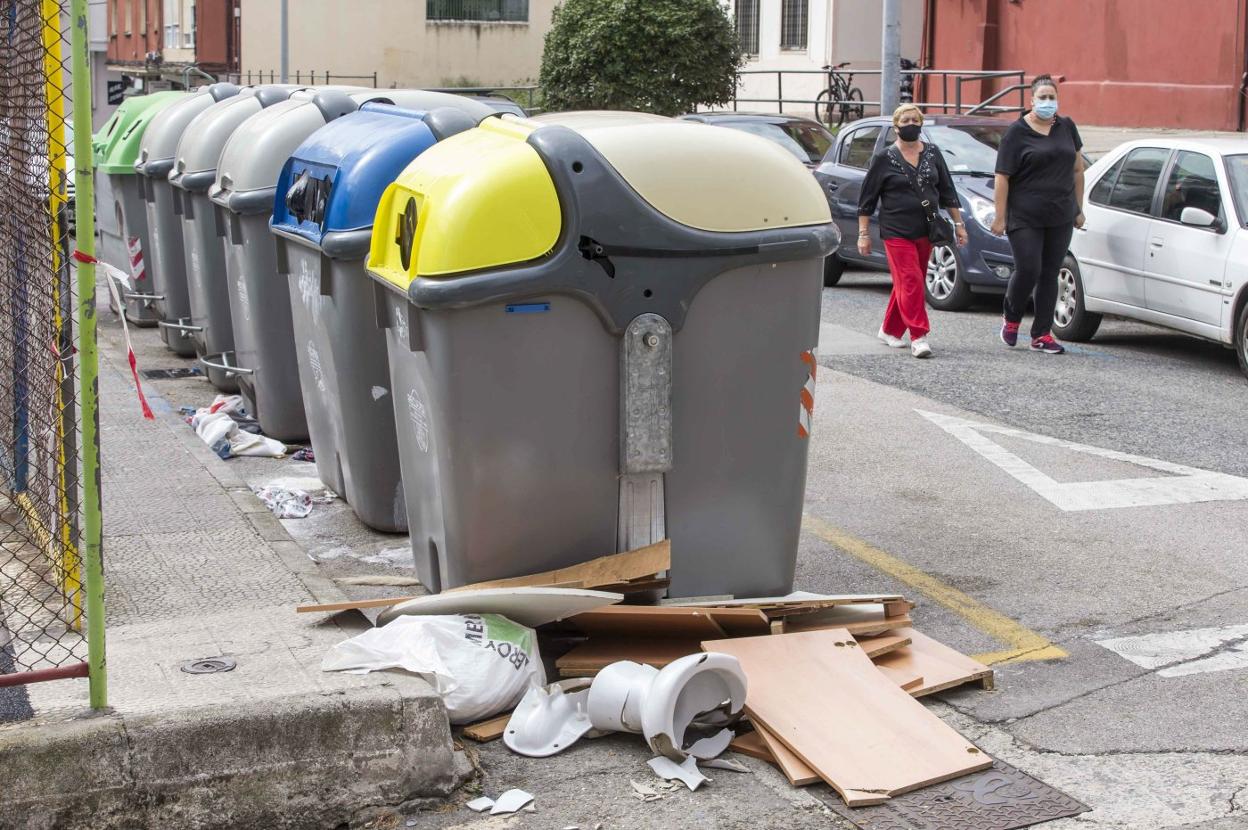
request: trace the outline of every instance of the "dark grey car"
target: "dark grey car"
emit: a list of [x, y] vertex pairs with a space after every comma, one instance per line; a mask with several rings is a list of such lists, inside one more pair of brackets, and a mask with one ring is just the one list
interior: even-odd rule
[[[924, 289], [930, 306], [947, 311], [968, 307], [974, 293], [1003, 293], [1013, 270], [1012, 253], [1007, 238], [994, 236], [989, 230], [995, 214], [993, 188], [997, 149], [1007, 128], [1013, 123], [1011, 119], [970, 116], [929, 116], [925, 118], [922, 140], [940, 147], [953, 178], [965, 220], [969, 240], [967, 247], [945, 246], [934, 249], [928, 266]], [[834, 219], [845, 239], [857, 239], [857, 206], [862, 182], [873, 155], [896, 139], [890, 118], [875, 117], [859, 120], [845, 126], [815, 172], [828, 197]], [[888, 269], [876, 216], [871, 220], [872, 253], [863, 259], [854, 245], [843, 245], [833, 257], [825, 282], [834, 286], [846, 266]]]

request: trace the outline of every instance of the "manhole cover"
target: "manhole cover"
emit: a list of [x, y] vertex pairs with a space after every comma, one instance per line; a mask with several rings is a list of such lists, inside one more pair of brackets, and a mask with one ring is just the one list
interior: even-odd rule
[[823, 785], [811, 792], [837, 813], [863, 830], [1013, 830], [1089, 811], [1088, 807], [1044, 783], [1000, 761], [996, 761], [990, 769], [913, 792], [900, 795], [881, 805], [849, 809], [834, 791]]
[[231, 671], [237, 666], [236, 659], [225, 657], [218, 657], [214, 658], [203, 658], [187, 662], [181, 666], [181, 670], [186, 673], [197, 674], [208, 674]]
[[139, 373], [146, 379], [151, 380], [181, 379], [204, 376], [202, 370], [197, 366], [193, 367], [188, 367], [169, 369], [153, 369], [143, 370]]

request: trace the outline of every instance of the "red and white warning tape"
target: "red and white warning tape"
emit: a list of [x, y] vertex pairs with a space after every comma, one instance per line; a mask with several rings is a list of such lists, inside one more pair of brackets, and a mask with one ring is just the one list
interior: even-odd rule
[[128, 240], [128, 250], [130, 261], [131, 276], [136, 283], [144, 281], [146, 277], [145, 266], [140, 238], [131, 236]]
[[75, 260], [82, 263], [92, 263], [105, 271], [107, 285], [113, 301], [121, 311], [120, 315], [127, 352], [127, 358], [135, 386], [144, 419], [154, 420], [154, 415], [143, 393], [137, 367], [137, 361], [133, 348], [124, 311], [124, 305], [117, 286], [119, 282], [123, 285], [129, 285], [129, 279], [120, 269], [77, 250], [72, 254]]
[[808, 375], [800, 392], [800, 399], [798, 433], [799, 437], [806, 438], [810, 436], [812, 429], [815, 390], [816, 386], [817, 364], [813, 349], [801, 353], [801, 360], [808, 368]]

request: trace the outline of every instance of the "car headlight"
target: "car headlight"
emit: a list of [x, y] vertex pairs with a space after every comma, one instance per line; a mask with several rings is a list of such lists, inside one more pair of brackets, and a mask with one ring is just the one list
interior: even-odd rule
[[986, 228], [990, 229], [995, 219], [995, 207], [994, 203], [981, 197], [972, 195], [968, 197], [968, 201], [971, 212], [977, 223]]

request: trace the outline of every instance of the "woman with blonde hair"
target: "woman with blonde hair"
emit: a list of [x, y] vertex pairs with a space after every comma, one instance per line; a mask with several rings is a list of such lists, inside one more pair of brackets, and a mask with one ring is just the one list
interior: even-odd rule
[[[874, 156], [863, 183], [858, 206], [859, 227], [858, 250], [863, 257], [871, 253], [869, 223], [878, 206], [880, 230], [893, 281], [893, 289], [878, 337], [892, 348], [905, 347], [904, 335], [909, 331], [912, 356], [929, 359], [933, 352], [927, 341], [930, 326], [925, 306], [924, 279], [933, 244], [967, 244], [967, 237], [955, 188], [942, 154], [936, 146], [921, 140], [924, 115], [915, 104], [903, 104], [892, 114], [897, 140]], [[955, 221], [953, 230], [938, 209], [945, 208]]]

